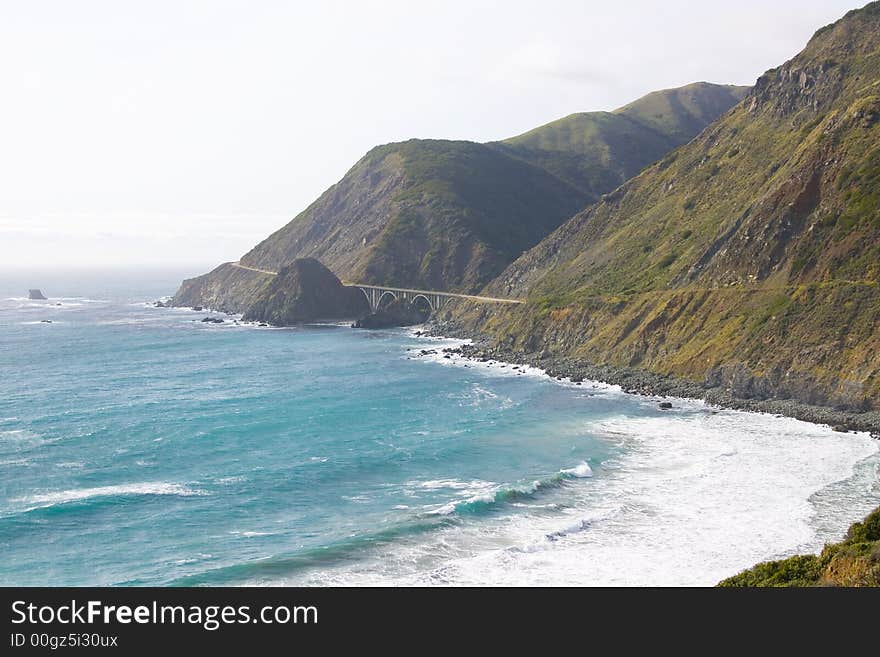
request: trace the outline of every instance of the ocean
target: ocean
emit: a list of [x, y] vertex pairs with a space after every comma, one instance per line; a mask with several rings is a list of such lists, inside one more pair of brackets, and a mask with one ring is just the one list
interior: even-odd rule
[[[0, 585], [710, 585], [759, 561], [820, 550], [824, 543], [841, 539], [848, 526], [880, 503], [880, 443], [865, 434], [845, 434], [787, 418], [716, 409], [697, 401], [673, 400], [673, 410], [659, 410], [658, 399], [625, 394], [612, 385], [555, 381], [536, 370], [443, 357], [455, 340], [417, 337], [411, 329], [364, 331], [337, 324], [278, 329], [237, 324], [229, 315], [221, 325], [200, 321], [211, 313], [152, 307], [151, 301], [174, 292], [184, 272], [183, 271], [0, 272]], [[50, 301], [27, 301], [30, 287], [41, 287]]]

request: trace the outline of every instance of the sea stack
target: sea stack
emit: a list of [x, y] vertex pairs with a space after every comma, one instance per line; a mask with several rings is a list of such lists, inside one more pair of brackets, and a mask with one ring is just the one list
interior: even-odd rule
[[344, 286], [335, 274], [314, 258], [297, 259], [280, 269], [276, 276], [270, 279], [253, 303], [242, 316], [244, 320], [276, 326], [287, 326], [319, 320], [355, 319], [369, 313], [369, 305], [364, 294], [358, 288]]
[[47, 300], [47, 297], [44, 296], [40, 289], [29, 289], [28, 299], [33, 300]]

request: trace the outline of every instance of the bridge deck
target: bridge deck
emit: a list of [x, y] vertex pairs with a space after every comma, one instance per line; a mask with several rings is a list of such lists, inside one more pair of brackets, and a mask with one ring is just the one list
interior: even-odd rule
[[[434, 295], [449, 298], [460, 298], [479, 302], [492, 303], [521, 304], [525, 302], [521, 300], [481, 296], [428, 290], [424, 290], [376, 285], [370, 285], [352, 282], [342, 281], [344, 285], [374, 290], [397, 292], [412, 294]], [[231, 264], [236, 267], [269, 275], [277, 275], [277, 272], [256, 268], [241, 264], [238, 262], [232, 262]]]
[[521, 300], [489, 297], [437, 291], [390, 287], [391, 286], [371, 285], [342, 281], [345, 285], [368, 289], [415, 294], [432, 295], [450, 298], [459, 298], [472, 300], [481, 302], [519, 304], [525, 303]]

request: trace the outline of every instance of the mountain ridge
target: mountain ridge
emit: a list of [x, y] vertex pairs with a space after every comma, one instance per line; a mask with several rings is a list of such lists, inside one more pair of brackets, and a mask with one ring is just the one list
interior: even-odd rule
[[510, 138], [489, 144], [509, 154], [540, 164], [561, 178], [582, 189], [596, 200], [603, 194], [609, 192], [674, 148], [692, 139], [704, 128], [742, 100], [751, 87], [698, 82], [679, 87], [651, 92], [615, 110], [574, 113]]
[[[243, 255], [240, 263], [260, 269], [276, 270], [298, 258], [316, 258], [342, 278], [361, 282], [475, 293], [504, 269], [510, 262], [535, 244], [570, 216], [667, 151], [707, 120], [736, 101], [735, 87], [697, 83], [688, 87], [649, 94], [644, 107], [636, 100], [619, 111], [635, 113], [667, 113], [671, 136], [630, 116], [606, 113], [614, 127], [606, 130], [590, 119], [587, 126], [568, 125], [566, 130], [572, 143], [554, 152], [518, 148], [516, 136], [510, 144], [439, 140], [410, 140], [375, 147], [299, 215]], [[267, 283], [259, 274], [222, 265], [207, 274], [184, 282], [172, 301], [176, 305], [200, 305], [242, 313], [259, 298]], [[700, 110], [677, 115], [672, 99], [658, 109], [657, 98], [687, 95]], [[545, 139], [558, 129], [559, 121], [526, 133]], [[581, 128], [587, 136], [572, 137]]]

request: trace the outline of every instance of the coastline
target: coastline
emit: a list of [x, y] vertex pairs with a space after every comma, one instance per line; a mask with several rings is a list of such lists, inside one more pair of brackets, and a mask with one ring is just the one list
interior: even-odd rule
[[[638, 369], [592, 364], [575, 358], [550, 354], [546, 350], [528, 353], [494, 344], [489, 337], [476, 331], [465, 329], [451, 320], [436, 320], [432, 318], [423, 324], [406, 327], [416, 336], [471, 341], [445, 351], [478, 362], [492, 361], [535, 368], [558, 380], [567, 379], [575, 383], [586, 381], [619, 386], [625, 393], [653, 397], [698, 400], [720, 408], [778, 415], [829, 427], [838, 432], [868, 432], [872, 438], [880, 440], [880, 411], [857, 412], [803, 403], [790, 399], [747, 399], [738, 397], [719, 387], [708, 387], [698, 382]], [[225, 314], [235, 320], [234, 325], [242, 327], [284, 329], [263, 323], [242, 321], [241, 316], [221, 310], [205, 307], [196, 312]], [[309, 322], [305, 325], [322, 325], [351, 326], [349, 321]], [[185, 306], [172, 306], [179, 309], [196, 310]]]
[[447, 351], [478, 362], [494, 361], [540, 369], [553, 379], [567, 379], [573, 382], [590, 381], [619, 386], [626, 393], [654, 397], [699, 400], [720, 408], [778, 415], [829, 427], [838, 432], [866, 432], [880, 441], [880, 411], [857, 412], [807, 404], [788, 399], [746, 399], [738, 397], [721, 388], [711, 388], [697, 382], [637, 369], [595, 365], [570, 357], [553, 355], [545, 350], [532, 353], [526, 353], [495, 344], [483, 334], [462, 328], [453, 322], [431, 320], [422, 327], [422, 335], [472, 341]]

